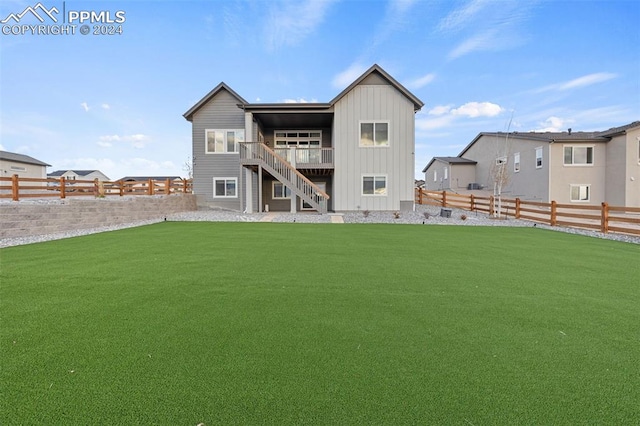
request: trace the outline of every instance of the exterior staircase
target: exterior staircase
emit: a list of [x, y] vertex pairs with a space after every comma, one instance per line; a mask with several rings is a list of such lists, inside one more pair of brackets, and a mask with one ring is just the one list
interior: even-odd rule
[[241, 165], [257, 165], [262, 167], [280, 182], [288, 187], [292, 193], [298, 196], [322, 214], [327, 213], [327, 208], [329, 195], [302, 174], [293, 166], [288, 162], [263, 143], [257, 142], [239, 142], [240, 158]]

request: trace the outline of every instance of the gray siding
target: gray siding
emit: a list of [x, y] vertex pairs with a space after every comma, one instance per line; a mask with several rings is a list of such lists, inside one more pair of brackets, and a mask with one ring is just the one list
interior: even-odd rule
[[[506, 156], [509, 175], [508, 183], [503, 187], [502, 195], [512, 198], [518, 197], [525, 200], [549, 202], [549, 144], [541, 141], [535, 141], [513, 138], [508, 141], [499, 139], [492, 135], [483, 135], [464, 153], [462, 157], [478, 162], [476, 168], [475, 183], [482, 185], [489, 191], [493, 190], [494, 184], [491, 174], [491, 166], [499, 156]], [[535, 153], [537, 147], [543, 147], [543, 164], [542, 168], [536, 168]], [[514, 153], [520, 153], [520, 172], [514, 172]]]
[[[243, 110], [237, 107], [238, 99], [223, 89], [206, 104], [194, 114], [192, 122], [193, 160], [194, 184], [193, 183], [194, 192], [198, 197], [198, 201], [212, 206], [236, 210], [241, 210], [241, 198], [244, 193], [241, 183], [240, 175], [239, 154], [235, 153], [229, 154], [206, 154], [205, 145], [205, 129], [245, 129], [245, 119]], [[213, 199], [213, 181], [214, 177], [238, 178], [238, 197], [231, 199]]]
[[[571, 185], [590, 185], [590, 202], [573, 202], [576, 204], [585, 204], [598, 205], [605, 200], [605, 178], [607, 159], [606, 144], [590, 142], [582, 143], [563, 143], [549, 145], [551, 160], [551, 173], [550, 175], [551, 187], [550, 199], [560, 203], [567, 204], [572, 203], [570, 195]], [[594, 146], [593, 161], [593, 165], [564, 165], [564, 147], [568, 145], [571, 146]]]
[[[372, 210], [398, 210], [402, 207], [413, 206], [415, 126], [413, 103], [392, 86], [378, 82], [373, 85], [358, 85], [335, 104], [333, 129], [335, 156], [335, 172], [333, 184], [333, 209], [337, 211]], [[359, 148], [359, 129], [361, 120], [389, 120], [389, 148]], [[387, 196], [362, 196], [362, 179], [362, 175], [387, 175]]]

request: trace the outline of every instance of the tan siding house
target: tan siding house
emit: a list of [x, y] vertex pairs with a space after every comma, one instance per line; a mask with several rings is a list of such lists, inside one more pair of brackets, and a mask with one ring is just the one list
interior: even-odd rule
[[253, 212], [272, 211], [298, 211], [413, 210], [415, 114], [424, 104], [376, 64], [369, 69], [329, 103], [283, 104], [249, 104], [223, 82], [183, 115], [192, 124], [194, 189], [200, 205]]
[[[46, 168], [51, 166], [50, 165], [27, 155], [20, 154], [4, 151], [0, 151], [0, 175], [3, 177], [10, 177], [14, 175], [24, 178], [29, 178], [46, 179], [47, 175]], [[46, 186], [46, 182], [41, 185]]]
[[[546, 202], [554, 201], [564, 204], [575, 204], [598, 205], [603, 202], [619, 206], [640, 207], [640, 120], [627, 125], [597, 132], [573, 132], [481, 133], [455, 158], [476, 162], [473, 167], [474, 175], [467, 175], [467, 186], [473, 184], [492, 191], [494, 187], [492, 171], [502, 160], [509, 175], [501, 193], [507, 197]], [[431, 184], [434, 174], [441, 173], [441, 162], [436, 157], [423, 170], [427, 184]], [[461, 185], [436, 188], [428, 185], [428, 189], [457, 189], [465, 186], [465, 180]]]

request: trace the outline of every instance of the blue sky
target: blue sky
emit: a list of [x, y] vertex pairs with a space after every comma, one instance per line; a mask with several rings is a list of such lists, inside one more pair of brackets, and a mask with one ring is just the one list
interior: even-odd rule
[[[222, 80], [250, 102], [328, 102], [375, 62], [380, 65], [426, 104], [416, 116], [416, 177], [433, 156], [456, 156], [480, 131], [521, 131], [604, 130], [640, 119], [640, 1], [421, 1], [401, 0], [379, 1], [116, 1], [41, 1], [48, 10], [109, 12], [112, 19], [117, 11], [126, 12], [121, 35], [66, 34], [62, 35], [0, 34], [0, 149], [33, 156], [52, 165], [48, 172], [60, 169], [98, 169], [114, 180], [127, 175], [186, 175], [184, 164], [191, 155], [191, 126], [181, 115]], [[3, 1], [0, 5], [1, 20], [39, 2]], [[39, 24], [33, 16], [25, 15], [19, 24]]]

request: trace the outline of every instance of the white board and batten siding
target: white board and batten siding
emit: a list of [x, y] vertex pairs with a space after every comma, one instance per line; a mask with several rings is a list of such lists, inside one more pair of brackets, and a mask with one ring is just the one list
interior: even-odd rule
[[[205, 145], [206, 141], [205, 130], [210, 129], [245, 129], [245, 112], [237, 106], [239, 100], [226, 90], [221, 90], [193, 115], [192, 136], [193, 144], [194, 178], [193, 187], [200, 203], [210, 204], [216, 207], [237, 210], [241, 210], [241, 198], [244, 193], [240, 172], [239, 153], [211, 153], [207, 154]], [[213, 178], [236, 178], [238, 183], [236, 190], [237, 198], [213, 198]]]
[[[355, 87], [336, 103], [334, 109], [334, 134], [335, 164], [333, 208], [337, 211], [378, 210], [407, 210], [413, 208], [414, 198], [414, 174], [413, 170], [415, 139], [414, 103], [390, 84], [362, 84]], [[389, 125], [389, 147], [360, 147], [360, 125], [361, 121], [387, 121]], [[387, 196], [362, 195], [362, 178], [366, 175], [384, 175], [387, 180]]]

